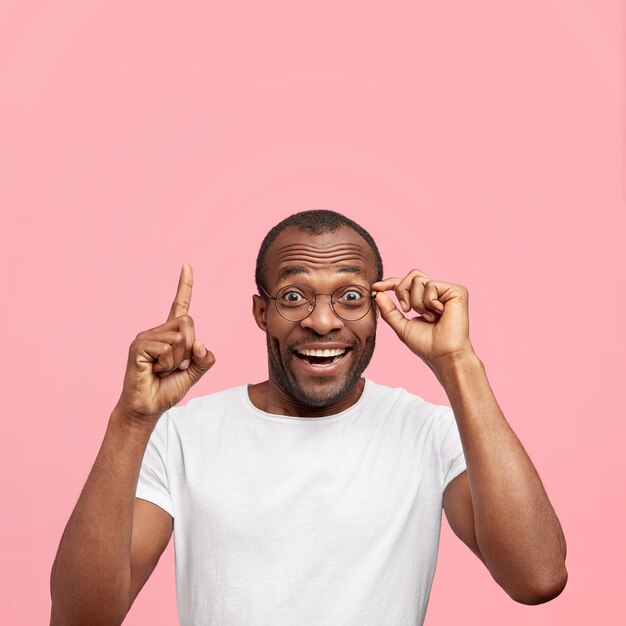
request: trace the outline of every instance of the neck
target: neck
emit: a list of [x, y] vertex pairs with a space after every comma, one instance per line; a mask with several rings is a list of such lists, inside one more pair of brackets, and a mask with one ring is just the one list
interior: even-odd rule
[[248, 392], [250, 400], [255, 407], [267, 413], [296, 417], [323, 417], [337, 414], [354, 405], [360, 399], [366, 381], [361, 377], [355, 386], [335, 402], [326, 406], [318, 407], [308, 405], [286, 393], [275, 381], [270, 380], [248, 386]]

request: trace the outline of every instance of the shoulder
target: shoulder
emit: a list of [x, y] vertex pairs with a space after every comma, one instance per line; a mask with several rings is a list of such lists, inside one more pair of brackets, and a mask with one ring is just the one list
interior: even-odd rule
[[377, 383], [367, 378], [367, 393], [366, 402], [383, 402], [400, 407], [412, 409], [424, 413], [428, 413], [439, 410], [451, 410], [450, 408], [442, 405], [437, 405], [429, 402], [422, 397], [401, 387], [393, 387]]
[[170, 414], [177, 418], [202, 410], [206, 407], [227, 406], [231, 406], [240, 402], [242, 397], [245, 393], [247, 385], [243, 385], [218, 391], [205, 395], [192, 398], [183, 405], [174, 408], [170, 410]]
[[367, 393], [364, 401], [364, 405], [376, 406], [386, 414], [400, 416], [406, 419], [419, 422], [421, 425], [435, 423], [440, 427], [446, 428], [455, 421], [452, 409], [448, 406], [436, 404], [429, 402], [422, 397], [401, 387], [393, 387], [376, 383], [367, 379]]
[[170, 409], [160, 419], [165, 423], [164, 427], [177, 429], [182, 428], [194, 428], [198, 422], [206, 423], [218, 418], [229, 412], [245, 409], [245, 401], [246, 385], [227, 389], [190, 399], [184, 405], [180, 405]]

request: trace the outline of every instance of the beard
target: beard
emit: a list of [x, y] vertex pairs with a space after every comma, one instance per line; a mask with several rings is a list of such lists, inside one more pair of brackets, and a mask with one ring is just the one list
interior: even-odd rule
[[[286, 394], [295, 400], [299, 404], [312, 408], [325, 408], [339, 401], [357, 386], [362, 374], [367, 367], [372, 357], [375, 346], [375, 332], [357, 353], [357, 345], [353, 344], [350, 350], [350, 356], [352, 363], [343, 378], [337, 381], [335, 376], [322, 376], [316, 377], [316, 386], [312, 389], [306, 390], [298, 380], [293, 370], [288, 364], [291, 360], [296, 358], [293, 351], [297, 348], [297, 344], [292, 345], [281, 354], [276, 345], [272, 344], [269, 335], [266, 335], [270, 376], [274, 383]], [[340, 340], [329, 336], [324, 340], [329, 343]]]

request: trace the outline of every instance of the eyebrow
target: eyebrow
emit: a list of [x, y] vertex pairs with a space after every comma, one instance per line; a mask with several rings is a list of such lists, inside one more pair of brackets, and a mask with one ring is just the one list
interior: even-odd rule
[[340, 273], [344, 273], [357, 274], [361, 276], [365, 279], [367, 280], [367, 275], [361, 268], [348, 266], [346, 267], [342, 267], [338, 269], [339, 274]]
[[[280, 271], [279, 278], [287, 277], [298, 274], [306, 274], [311, 273], [309, 269], [303, 266], [292, 266], [284, 268]], [[338, 268], [337, 272], [342, 273], [357, 274], [361, 276], [365, 279], [367, 279], [367, 275], [361, 268], [349, 266], [345, 266]]]
[[286, 277], [302, 273], [309, 273], [309, 270], [307, 268], [300, 266], [292, 266], [284, 268], [280, 271], [279, 278]]

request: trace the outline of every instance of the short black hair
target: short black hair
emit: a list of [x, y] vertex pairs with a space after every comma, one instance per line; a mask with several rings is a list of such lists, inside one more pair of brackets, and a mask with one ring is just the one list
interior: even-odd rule
[[332, 232], [343, 226], [349, 227], [361, 235], [373, 252], [376, 264], [377, 281], [382, 280], [383, 276], [383, 265], [381, 255], [373, 238], [365, 229], [349, 218], [337, 212], [328, 210], [309, 210], [293, 214], [281, 221], [267, 233], [261, 244], [256, 262], [255, 279], [259, 294], [263, 293], [262, 288], [264, 277], [263, 275], [267, 251], [276, 238], [287, 228], [293, 226], [314, 235], [320, 235]]

